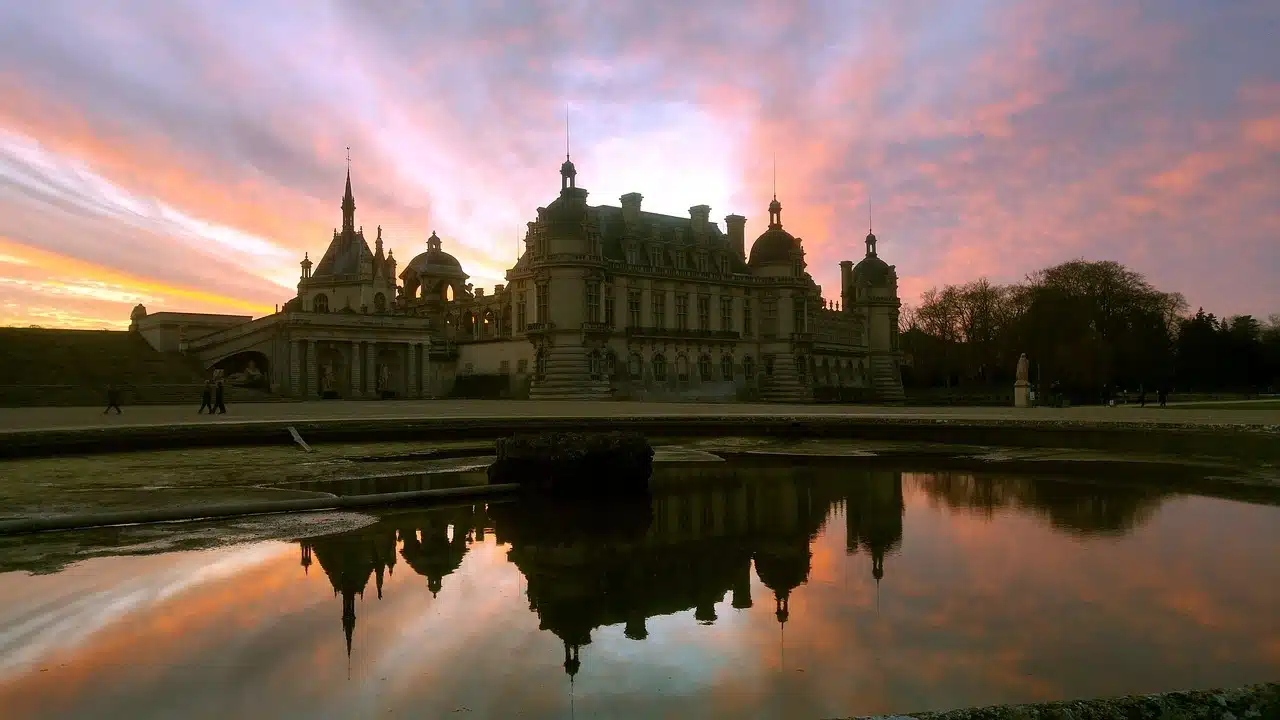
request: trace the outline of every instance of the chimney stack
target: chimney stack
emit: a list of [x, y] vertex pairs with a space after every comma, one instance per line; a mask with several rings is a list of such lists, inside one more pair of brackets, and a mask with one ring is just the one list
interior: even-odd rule
[[746, 261], [745, 240], [745, 228], [746, 218], [743, 216], [732, 214], [725, 218], [728, 239], [730, 248], [742, 260]]
[[632, 192], [622, 195], [620, 198], [624, 223], [629, 226], [633, 226], [638, 225], [642, 199], [643, 197], [639, 192]]
[[850, 312], [856, 298], [856, 293], [853, 280], [853, 263], [850, 259], [839, 262], [841, 278], [841, 309], [846, 312]]

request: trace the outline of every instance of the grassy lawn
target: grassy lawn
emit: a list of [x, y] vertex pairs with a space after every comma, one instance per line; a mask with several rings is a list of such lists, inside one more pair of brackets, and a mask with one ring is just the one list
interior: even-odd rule
[[421, 472], [455, 461], [410, 460], [372, 463], [351, 461], [352, 456], [380, 456], [453, 446], [471, 446], [477, 443], [395, 443], [316, 445], [310, 454], [290, 445], [262, 447], [210, 448], [102, 455], [27, 459], [0, 463], [0, 518], [78, 512], [97, 512], [230, 502], [241, 500], [288, 499], [315, 495], [295, 490], [259, 487], [308, 480], [327, 480], [370, 475]]

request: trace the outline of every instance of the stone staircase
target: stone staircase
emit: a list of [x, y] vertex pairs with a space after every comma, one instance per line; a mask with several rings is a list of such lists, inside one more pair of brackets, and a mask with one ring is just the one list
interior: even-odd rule
[[761, 399], [768, 402], [806, 402], [811, 398], [807, 387], [800, 382], [793, 356], [786, 354], [777, 354], [774, 360], [774, 368], [771, 376], [764, 376], [762, 380], [760, 394]]
[[870, 377], [873, 394], [877, 402], [882, 404], [897, 405], [905, 404], [906, 399], [901, 380], [901, 372], [895, 357], [891, 355], [873, 355], [870, 359]]
[[530, 389], [530, 399], [540, 400], [545, 399], [610, 399], [611, 393], [607, 380], [591, 380], [586, 350], [580, 345], [570, 344], [548, 345], [545, 374], [541, 381], [535, 378]]
[[[162, 353], [155, 350], [138, 334], [124, 331], [0, 328], [0, 367], [5, 371], [0, 377], [0, 407], [61, 406], [94, 406], [105, 403], [105, 386], [110, 383], [119, 386], [124, 404], [199, 404], [204, 380], [208, 374], [196, 359], [179, 353]], [[277, 400], [277, 396], [258, 390], [228, 386], [225, 397], [227, 402], [257, 402]]]

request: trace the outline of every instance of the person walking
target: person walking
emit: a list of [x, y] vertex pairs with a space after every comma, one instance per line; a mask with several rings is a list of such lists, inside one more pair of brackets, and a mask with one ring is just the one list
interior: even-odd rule
[[1157, 393], [1159, 407], [1163, 408], [1166, 407], [1167, 391], [1165, 387], [1162, 385], [1158, 388]]
[[216, 383], [214, 393], [214, 404], [211, 413], [215, 411], [220, 414], [226, 414], [226, 409], [224, 399], [224, 382], [222, 378], [219, 378]]
[[210, 414], [214, 413], [213, 392], [213, 383], [209, 380], [205, 380], [202, 394], [202, 402], [197, 414], [202, 414], [207, 408]]
[[107, 414], [114, 408], [117, 414], [122, 414], [120, 404], [120, 393], [118, 388], [113, 384], [108, 384], [106, 388], [107, 400], [107, 405], [102, 414]]
[[1139, 401], [1140, 407], [1145, 408], [1146, 396], [1145, 385], [1140, 385], [1138, 393], [1139, 395]]

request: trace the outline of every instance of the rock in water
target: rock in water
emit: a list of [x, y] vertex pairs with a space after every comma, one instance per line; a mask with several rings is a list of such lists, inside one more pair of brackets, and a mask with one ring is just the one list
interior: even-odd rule
[[630, 495], [648, 492], [648, 482], [652, 469], [653, 449], [645, 438], [638, 433], [613, 431], [596, 433], [551, 432], [532, 434], [518, 434], [512, 438], [496, 440], [496, 461], [487, 469], [490, 484], [520, 483], [525, 491], [543, 495], [565, 494], [580, 495]]

